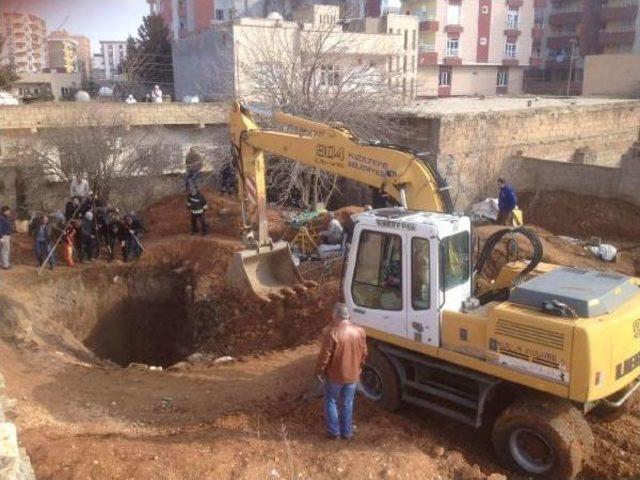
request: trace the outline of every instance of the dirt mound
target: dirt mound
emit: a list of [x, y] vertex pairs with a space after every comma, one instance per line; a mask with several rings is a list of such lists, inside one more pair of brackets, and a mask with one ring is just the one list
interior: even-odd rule
[[519, 205], [523, 210], [526, 224], [539, 226], [558, 235], [566, 235], [586, 239], [592, 236], [597, 236], [607, 239], [626, 239], [635, 240], [640, 237], [640, 209], [634, 205], [625, 201], [610, 199], [604, 199], [565, 192], [541, 192], [536, 194], [528, 192], [524, 192], [519, 195]]

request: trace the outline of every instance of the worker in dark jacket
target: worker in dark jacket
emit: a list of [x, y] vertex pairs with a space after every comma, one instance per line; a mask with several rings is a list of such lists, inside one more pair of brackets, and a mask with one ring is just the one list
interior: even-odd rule
[[508, 185], [503, 178], [499, 178], [497, 182], [500, 189], [498, 199], [498, 211], [497, 224], [502, 225], [509, 226], [513, 225], [513, 211], [517, 204], [517, 197], [515, 191], [512, 186]]
[[55, 264], [55, 256], [52, 252], [53, 246], [56, 240], [55, 236], [55, 232], [48, 216], [46, 215], [42, 215], [35, 218], [30, 229], [32, 234], [35, 239], [35, 253], [38, 266], [42, 266], [47, 259], [48, 269], [53, 269]]
[[93, 212], [89, 210], [85, 212], [80, 225], [80, 243], [81, 247], [78, 254], [80, 262], [91, 261], [96, 258], [97, 244], [96, 231]]
[[70, 198], [70, 199], [65, 205], [65, 218], [67, 222], [73, 219], [77, 219], [81, 217], [80, 210], [80, 197], [75, 196]]
[[0, 268], [7, 270], [11, 269], [10, 260], [10, 242], [12, 230], [12, 225], [10, 217], [11, 212], [10, 207], [6, 206], [0, 207]]
[[324, 383], [325, 389], [325, 412], [328, 437], [332, 439], [341, 438], [347, 440], [353, 436], [353, 401], [357, 386], [367, 354], [366, 336], [364, 330], [350, 321], [347, 307], [341, 303], [335, 305], [333, 315], [334, 323], [324, 337], [315, 372]]
[[121, 237], [124, 242], [124, 248], [123, 253], [125, 262], [138, 257], [142, 254], [141, 234], [143, 230], [141, 222], [132, 214], [126, 214], [123, 219]]
[[191, 223], [192, 235], [198, 234], [198, 223], [200, 223], [202, 236], [207, 233], [207, 226], [205, 216], [206, 211], [208, 208], [207, 202], [203, 195], [195, 187], [191, 188], [190, 193], [187, 198], [187, 207], [191, 213]]

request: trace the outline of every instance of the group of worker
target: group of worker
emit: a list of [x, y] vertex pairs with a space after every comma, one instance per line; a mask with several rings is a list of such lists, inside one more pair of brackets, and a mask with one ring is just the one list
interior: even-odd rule
[[88, 176], [85, 172], [79, 180], [72, 174], [69, 186], [70, 196], [64, 208], [64, 212], [55, 212], [48, 214], [37, 214], [31, 220], [29, 230], [34, 240], [35, 255], [38, 265], [53, 269], [56, 263], [56, 251], [60, 252], [63, 261], [69, 267], [75, 266], [75, 261], [83, 262], [96, 260], [106, 251], [108, 261], [114, 260], [119, 245], [122, 253], [122, 260], [126, 262], [138, 257], [142, 254], [143, 248], [141, 242], [143, 230], [141, 222], [133, 212], [123, 216], [118, 209], [103, 203], [89, 188]]

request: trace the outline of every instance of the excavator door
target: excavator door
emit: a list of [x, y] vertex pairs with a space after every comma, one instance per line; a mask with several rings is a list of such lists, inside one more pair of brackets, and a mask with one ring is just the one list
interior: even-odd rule
[[304, 281], [293, 261], [291, 251], [287, 242], [282, 241], [259, 249], [246, 249], [234, 254], [227, 273], [228, 281], [231, 287], [243, 292], [251, 291], [259, 298], [266, 301], [300, 293], [312, 286], [313, 282]]

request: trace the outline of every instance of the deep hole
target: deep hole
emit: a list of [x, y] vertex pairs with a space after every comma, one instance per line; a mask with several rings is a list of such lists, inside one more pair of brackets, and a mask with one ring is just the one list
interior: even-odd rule
[[83, 343], [97, 355], [122, 366], [137, 363], [166, 367], [174, 364], [188, 357], [194, 351], [196, 340], [188, 314], [185, 296], [186, 278], [171, 272], [138, 272], [126, 280], [129, 284], [129, 296], [111, 303], [100, 315], [97, 323]]

